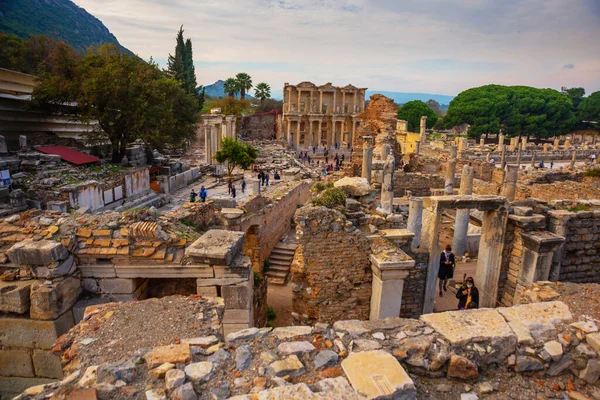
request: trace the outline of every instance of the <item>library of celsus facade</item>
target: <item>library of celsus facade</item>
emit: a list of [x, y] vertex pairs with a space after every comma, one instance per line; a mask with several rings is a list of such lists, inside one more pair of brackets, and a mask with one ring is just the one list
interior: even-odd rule
[[298, 149], [306, 149], [337, 145], [341, 147], [346, 147], [351, 144], [357, 127], [360, 121], [359, 113], [364, 112], [366, 88], [357, 88], [351, 85], [343, 87], [337, 87], [329, 83], [319, 86], [306, 81], [296, 85], [284, 84], [283, 126], [282, 139], [293, 145]]

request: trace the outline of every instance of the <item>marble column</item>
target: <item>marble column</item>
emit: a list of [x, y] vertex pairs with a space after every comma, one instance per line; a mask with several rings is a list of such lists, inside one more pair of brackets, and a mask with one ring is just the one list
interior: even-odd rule
[[383, 257], [379, 255], [371, 255], [371, 268], [373, 273], [372, 288], [372, 294], [370, 302], [370, 320], [379, 320], [387, 318], [396, 318], [400, 315], [404, 280], [408, 277], [409, 272], [414, 266], [414, 260], [403, 260], [396, 256], [391, 256]]
[[205, 160], [206, 164], [211, 164], [212, 154], [211, 155], [212, 150], [211, 137], [212, 139], [211, 131], [212, 127], [209, 125], [205, 125]]
[[420, 139], [421, 143], [426, 143], [426, 124], [427, 116], [422, 116], [420, 122]]
[[214, 158], [214, 157], [219, 150], [220, 148], [219, 136], [218, 127], [214, 125], [211, 130], [211, 134], [212, 156], [213, 156], [211, 164], [217, 164], [217, 162]]
[[506, 145], [502, 145], [501, 150], [501, 165], [500, 163], [501, 169], [505, 169], [506, 165]]
[[297, 122], [296, 139], [296, 149], [299, 150], [300, 148], [300, 125], [301, 123], [299, 119]]
[[0, 154], [4, 154], [8, 153], [7, 143], [5, 137], [0, 135]]
[[571, 164], [571, 168], [575, 169], [576, 160], [576, 156], [577, 154], [575, 149], [574, 148], [572, 155]]
[[498, 137], [498, 142], [499, 146], [503, 146], [504, 144], [505, 138], [503, 134], [499, 134]]
[[516, 164], [520, 169], [521, 162], [521, 158], [522, 144], [520, 143], [518, 143], [517, 148], [517, 158]]
[[555, 138], [554, 141], [553, 146], [555, 151], [558, 151], [559, 150], [559, 146], [560, 142], [559, 138]]
[[386, 144], [382, 147], [387, 147], [387, 156], [384, 163], [383, 174], [383, 180], [381, 188], [381, 208], [384, 214], [393, 214], [394, 183], [394, 178], [393, 178], [395, 166], [395, 159], [393, 155], [389, 154], [389, 146], [390, 145]]
[[458, 150], [456, 146], [451, 146], [449, 150], [450, 155], [450, 159], [455, 160], [457, 157]]
[[319, 92], [319, 108], [318, 113], [321, 114], [323, 113], [323, 93], [320, 89]]
[[510, 152], [514, 152], [516, 148], [516, 142], [517, 138], [511, 138], [510, 141], [509, 150]]
[[486, 162], [490, 162], [491, 154], [489, 151], [486, 153]]
[[484, 147], [485, 145], [485, 138], [480, 138], [480, 147]]
[[527, 137], [523, 137], [521, 138], [522, 148], [525, 149], [528, 141], [527, 142]]
[[[314, 121], [310, 120], [309, 121], [309, 138], [310, 138], [308, 142], [309, 143], [314, 147], [315, 145], [315, 141], [313, 131], [313, 125]], [[304, 147], [309, 147], [307, 146], [306, 146], [306, 142]], [[311, 95], [312, 97], [312, 93], [311, 91]]]
[[20, 135], [19, 138], [19, 146], [21, 151], [25, 151], [28, 149], [27, 142], [27, 137], [24, 135]]
[[567, 150], [570, 148], [570, 140], [568, 139], [566, 139], [564, 143], [564, 149]]
[[532, 168], [535, 167], [535, 151], [532, 151], [531, 156], [531, 166]]
[[[453, 244], [453, 250], [459, 257], [463, 257], [466, 250], [467, 237], [470, 217], [470, 209], [457, 209], [456, 214]], [[474, 174], [474, 170], [472, 166], [465, 165], [462, 171], [459, 195], [472, 195]]]
[[362, 138], [364, 139], [363, 146], [363, 153], [362, 172], [361, 177], [366, 178], [370, 185], [371, 182], [372, 168], [373, 146], [373, 137], [369, 136], [366, 136]]
[[291, 121], [288, 117], [287, 124], [287, 143], [289, 146], [292, 142], [291, 137], [292, 139], [291, 126]]
[[423, 202], [422, 198], [414, 197], [410, 197], [409, 202], [409, 211], [407, 225], [407, 230], [415, 234], [413, 238], [411, 245], [411, 249], [414, 250], [420, 247], [422, 228]]
[[547, 153], [549, 148], [549, 144], [548, 143], [544, 143], [543, 146], [543, 152], [546, 153]]
[[322, 133], [322, 120], [319, 120], [318, 123], [318, 146], [321, 146], [323, 140]]
[[507, 165], [507, 169], [505, 175], [504, 182], [503, 191], [502, 195], [508, 199], [511, 202], [515, 200], [518, 176], [519, 167], [516, 165]]
[[453, 146], [450, 149], [450, 158], [447, 163], [447, 167], [445, 181], [445, 193], [448, 195], [452, 195], [454, 190], [455, 177], [456, 167], [456, 163], [457, 147]]
[[421, 142], [415, 142], [415, 155], [420, 155], [420, 148]]

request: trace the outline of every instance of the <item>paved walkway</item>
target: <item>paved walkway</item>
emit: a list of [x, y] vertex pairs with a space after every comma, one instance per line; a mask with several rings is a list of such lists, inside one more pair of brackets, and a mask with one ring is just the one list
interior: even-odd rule
[[[448, 291], [440, 298], [436, 285], [436, 293], [434, 303], [434, 312], [457, 310], [458, 300], [456, 297], [456, 288], [449, 284], [447, 287]], [[476, 261], [471, 261], [466, 263], [462, 262], [458, 262], [455, 269], [454, 280], [462, 283], [464, 275], [474, 277], [475, 275], [477, 263]]]

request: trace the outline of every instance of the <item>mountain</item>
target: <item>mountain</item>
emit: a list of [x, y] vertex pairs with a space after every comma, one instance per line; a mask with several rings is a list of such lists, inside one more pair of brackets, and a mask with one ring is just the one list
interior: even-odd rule
[[385, 96], [393, 99], [395, 103], [399, 104], [403, 104], [410, 101], [416, 100], [420, 100], [424, 102], [430, 99], [437, 101], [441, 105], [446, 105], [456, 96], [442, 95], [438, 94], [418, 93], [397, 92], [383, 91], [372, 90], [368, 90], [366, 94], [367, 99], [374, 94], [381, 94]]
[[[219, 80], [214, 83], [210, 85], [202, 86], [205, 90], [205, 95], [214, 98], [224, 97], [225, 96], [224, 89], [224, 83], [226, 83], [222, 80]], [[246, 94], [246, 98], [249, 99], [253, 99], [253, 97], [247, 93]], [[239, 97], [239, 93], [238, 95], [235, 97]]]
[[47, 36], [62, 40], [78, 51], [83, 53], [90, 45], [100, 45], [106, 43], [112, 43], [118, 46], [122, 51], [131, 52], [119, 44], [118, 40], [110, 32], [102, 22], [69, 0], [1, 0], [0, 5], [0, 32], [10, 33], [22, 38], [27, 38], [31, 35], [43, 34]]

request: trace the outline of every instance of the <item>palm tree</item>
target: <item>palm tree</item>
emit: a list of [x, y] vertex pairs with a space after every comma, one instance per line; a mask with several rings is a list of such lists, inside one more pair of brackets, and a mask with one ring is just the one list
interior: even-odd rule
[[224, 93], [231, 97], [234, 97], [240, 90], [238, 82], [235, 78], [228, 78], [224, 83]]
[[235, 76], [237, 81], [241, 99], [245, 99], [245, 95], [248, 90], [252, 88], [252, 86], [253, 86], [251, 77], [246, 73], [239, 73]]
[[262, 103], [267, 99], [271, 97], [270, 88], [270, 87], [267, 83], [261, 82], [256, 85], [255, 89], [254, 96], [260, 99], [261, 103]]

